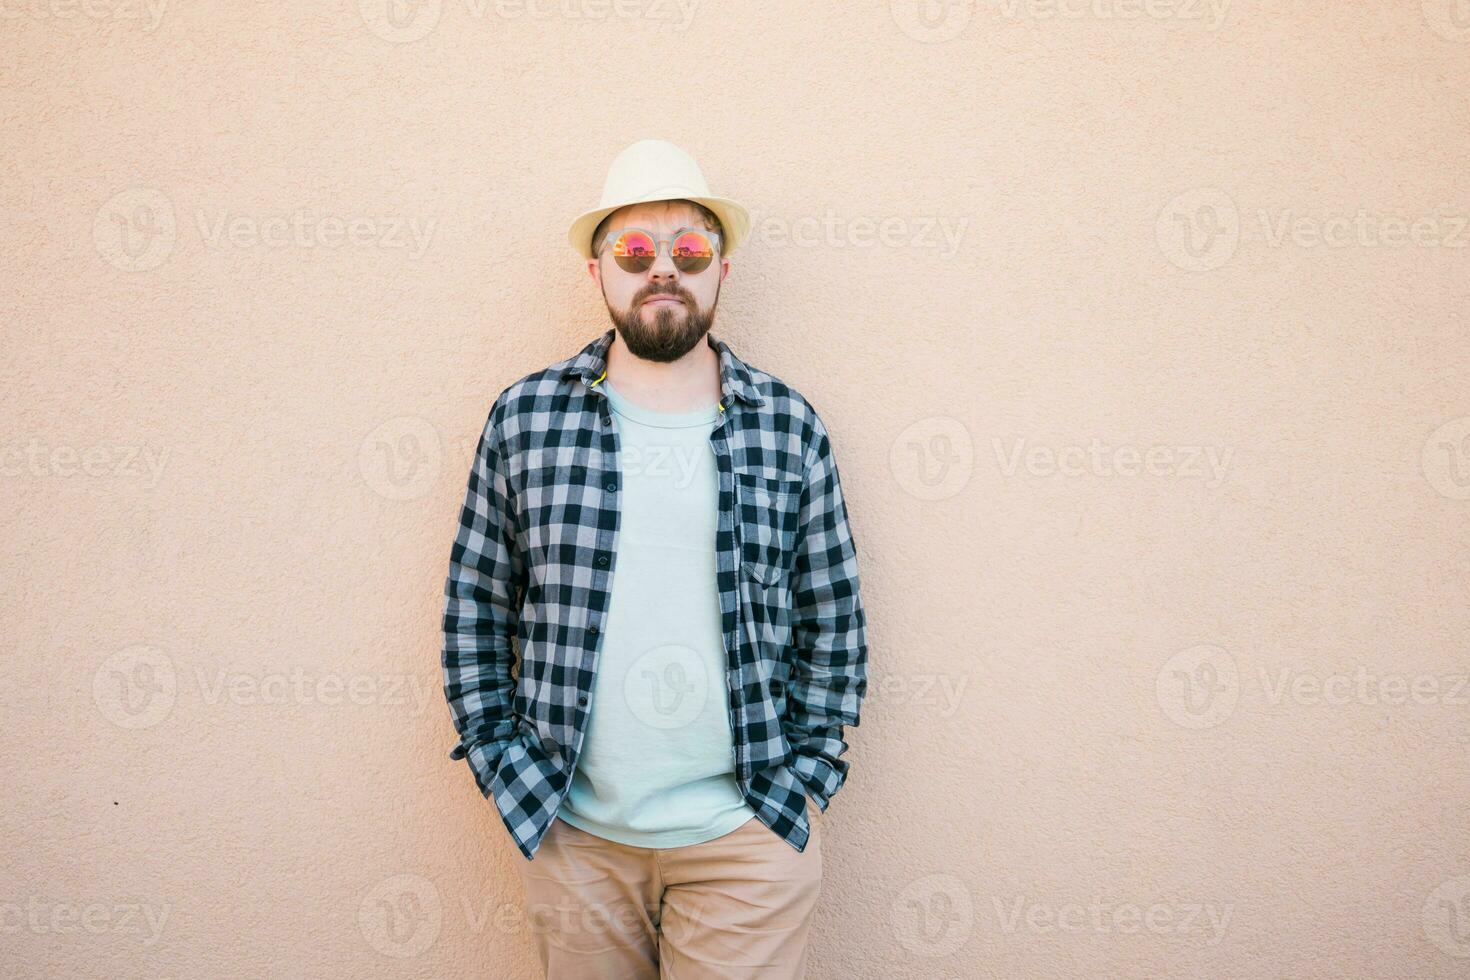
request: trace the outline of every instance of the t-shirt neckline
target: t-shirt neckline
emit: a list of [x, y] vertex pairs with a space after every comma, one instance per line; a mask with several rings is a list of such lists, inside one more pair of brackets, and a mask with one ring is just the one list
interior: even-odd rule
[[718, 414], [718, 404], [713, 402], [703, 408], [680, 412], [670, 412], [651, 409], [634, 403], [614, 387], [608, 378], [603, 378], [601, 387], [608, 398], [612, 409], [619, 414], [636, 422], [662, 428], [681, 428], [701, 425], [715, 421]]

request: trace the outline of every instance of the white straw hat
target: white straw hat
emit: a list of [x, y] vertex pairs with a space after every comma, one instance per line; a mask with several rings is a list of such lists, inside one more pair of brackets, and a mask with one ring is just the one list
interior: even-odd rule
[[710, 209], [719, 219], [723, 228], [721, 256], [727, 256], [744, 241], [748, 234], [750, 221], [747, 209], [731, 199], [711, 195], [703, 174], [694, 159], [681, 148], [665, 140], [645, 139], [632, 144], [619, 153], [609, 166], [599, 206], [581, 214], [572, 222], [568, 241], [584, 258], [593, 258], [591, 235], [603, 218], [625, 205], [680, 199], [694, 201]]

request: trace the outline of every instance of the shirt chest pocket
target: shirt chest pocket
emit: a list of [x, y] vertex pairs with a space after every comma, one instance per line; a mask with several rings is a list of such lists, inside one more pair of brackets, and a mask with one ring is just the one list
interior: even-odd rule
[[742, 571], [745, 576], [764, 585], [772, 585], [792, 570], [799, 523], [801, 483], [778, 475], [736, 471], [735, 476], [737, 503], [737, 531], [740, 538]]

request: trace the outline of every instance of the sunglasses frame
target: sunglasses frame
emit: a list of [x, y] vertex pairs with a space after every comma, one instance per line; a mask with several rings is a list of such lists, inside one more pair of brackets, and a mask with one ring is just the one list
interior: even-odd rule
[[[672, 242], [685, 233], [692, 231], [705, 236], [714, 247], [714, 254], [711, 258], [711, 265], [717, 264], [722, 256], [722, 242], [720, 233], [695, 226], [683, 226], [666, 236], [657, 236], [652, 230], [637, 226], [620, 226], [605, 233], [601, 244], [595, 253], [599, 258], [604, 250], [625, 232], [636, 231], [647, 235], [655, 244], [654, 263], [667, 250], [677, 269], [677, 262], [672, 255]], [[696, 275], [708, 270], [708, 266], [697, 273], [691, 273], [680, 268], [680, 273]]]

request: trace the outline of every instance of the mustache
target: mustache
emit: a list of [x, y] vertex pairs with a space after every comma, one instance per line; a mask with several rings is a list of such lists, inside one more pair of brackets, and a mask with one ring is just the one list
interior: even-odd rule
[[688, 305], [690, 300], [687, 294], [682, 290], [676, 287], [664, 289], [651, 289], [643, 293], [636, 297], [635, 301], [640, 303], [657, 296], [669, 296], [683, 300]]

